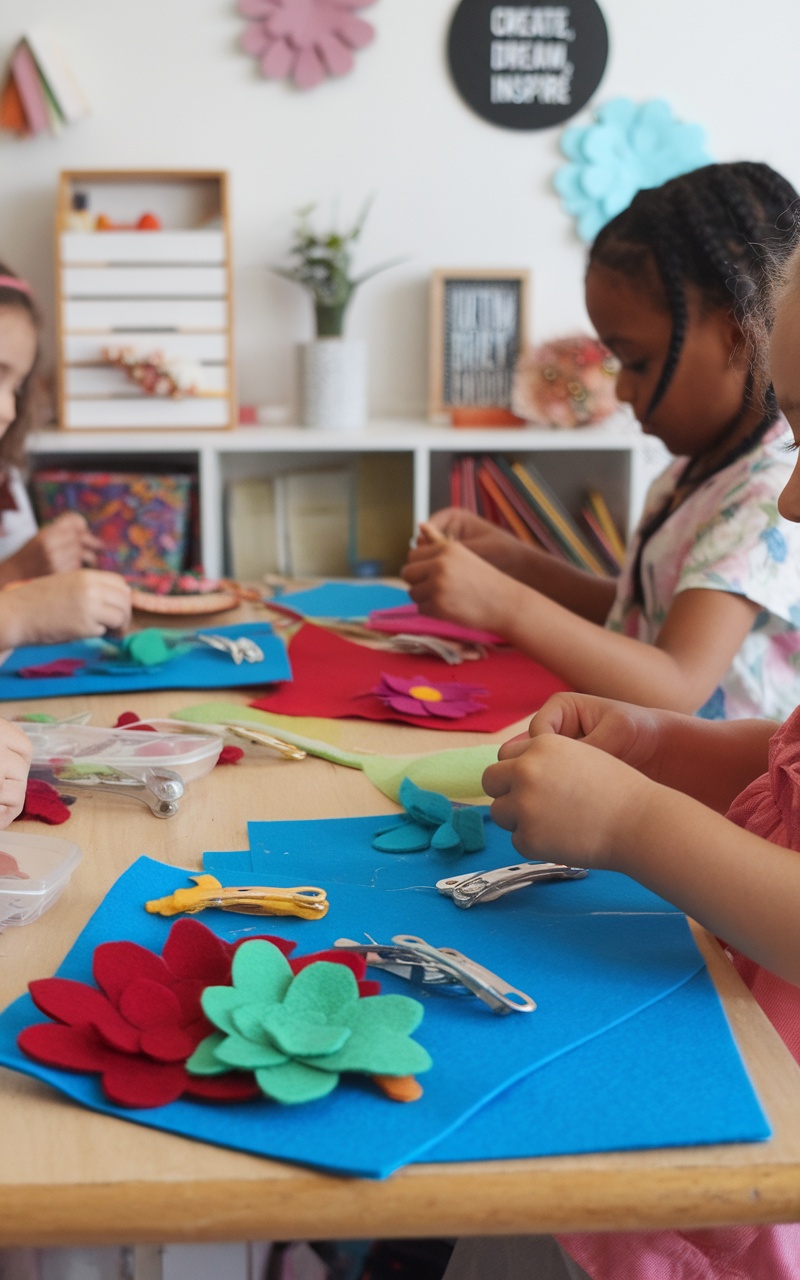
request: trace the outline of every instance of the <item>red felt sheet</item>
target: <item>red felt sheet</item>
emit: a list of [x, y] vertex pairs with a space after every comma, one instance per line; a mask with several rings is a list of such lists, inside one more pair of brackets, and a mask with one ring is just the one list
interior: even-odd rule
[[[379, 721], [397, 721], [433, 729], [495, 732], [536, 711], [550, 695], [569, 687], [539, 664], [512, 649], [491, 650], [486, 657], [452, 667], [437, 658], [374, 650], [343, 638], [319, 626], [307, 624], [301, 627], [288, 646], [294, 680], [251, 702], [251, 706], [270, 713], [331, 718], [362, 718]], [[440, 686], [450, 681], [474, 683], [486, 690], [485, 709], [457, 719], [407, 715], [388, 707], [370, 691], [379, 685], [382, 673], [409, 679], [421, 676]]]

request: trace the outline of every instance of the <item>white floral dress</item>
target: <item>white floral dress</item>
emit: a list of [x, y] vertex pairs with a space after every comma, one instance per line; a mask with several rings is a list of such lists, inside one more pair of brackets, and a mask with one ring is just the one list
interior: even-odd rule
[[652, 485], [617, 588], [616, 598], [606, 622], [610, 629], [654, 644], [676, 595], [692, 588], [720, 590], [743, 596], [760, 606], [752, 627], [720, 685], [698, 714], [709, 719], [736, 719], [754, 716], [785, 720], [798, 704], [800, 691], [800, 526], [785, 521], [778, 513], [777, 500], [796, 462], [786, 446], [791, 439], [785, 420], [777, 420], [759, 446], [707, 480], [671, 514], [646, 545], [642, 561], [643, 607], [633, 601], [632, 575], [642, 527], [673, 491], [687, 460], [675, 459]]

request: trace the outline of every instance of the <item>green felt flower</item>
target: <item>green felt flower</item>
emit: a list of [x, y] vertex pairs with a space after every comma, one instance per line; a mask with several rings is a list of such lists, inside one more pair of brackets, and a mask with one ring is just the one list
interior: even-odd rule
[[186, 1063], [188, 1072], [199, 1075], [217, 1075], [234, 1069], [252, 1071], [263, 1093], [281, 1103], [300, 1103], [322, 1098], [334, 1090], [342, 1073], [348, 1071], [391, 1076], [414, 1075], [432, 1066], [428, 1052], [409, 1036], [421, 1022], [423, 1007], [410, 997], [392, 995], [360, 997], [356, 978], [347, 966], [325, 961], [312, 962], [295, 975], [281, 952], [269, 942], [254, 939], [238, 948], [232, 964], [232, 986], [207, 987], [202, 996], [203, 1011], [218, 1031], [204, 1039]]
[[373, 839], [373, 847], [383, 852], [400, 853], [417, 852], [430, 849], [442, 854], [457, 856], [482, 850], [486, 844], [483, 820], [481, 813], [469, 808], [456, 808], [445, 795], [418, 787], [410, 778], [404, 778], [399, 788], [399, 799], [406, 811], [399, 821], [379, 830]]
[[105, 642], [104, 649], [116, 662], [134, 667], [147, 667], [160, 665], [179, 655], [191, 651], [192, 644], [176, 642], [175, 633], [166, 633], [162, 628], [146, 628], [111, 643]]

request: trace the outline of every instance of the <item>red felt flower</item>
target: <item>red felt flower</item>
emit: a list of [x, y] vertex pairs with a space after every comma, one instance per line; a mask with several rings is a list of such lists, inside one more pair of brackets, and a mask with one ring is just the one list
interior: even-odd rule
[[[184, 1095], [211, 1100], [243, 1100], [260, 1095], [252, 1074], [235, 1071], [212, 1077], [189, 1076], [184, 1065], [202, 1039], [215, 1030], [203, 1015], [200, 1000], [205, 987], [229, 984], [233, 955], [244, 940], [228, 944], [198, 921], [183, 918], [172, 926], [161, 956], [129, 941], [102, 943], [95, 949], [92, 968], [97, 987], [60, 977], [33, 981], [28, 988], [36, 1007], [54, 1021], [27, 1026], [18, 1036], [18, 1046], [34, 1060], [63, 1069], [100, 1074], [104, 1094], [116, 1105], [134, 1108], [167, 1105]], [[318, 958], [346, 964], [356, 975], [361, 996], [376, 994], [377, 983], [363, 981], [366, 966], [361, 956], [334, 950], [288, 961], [295, 972]], [[269, 935], [267, 939], [288, 956], [297, 944]]]
[[44, 780], [29, 777], [26, 783], [26, 791], [24, 807], [19, 816], [23, 819], [39, 820], [50, 825], [57, 825], [66, 821], [70, 816], [70, 809], [54, 787]]

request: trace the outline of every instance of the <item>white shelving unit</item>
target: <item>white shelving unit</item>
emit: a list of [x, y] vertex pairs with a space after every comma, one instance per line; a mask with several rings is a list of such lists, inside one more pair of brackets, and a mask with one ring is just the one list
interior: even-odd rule
[[601, 489], [618, 527], [628, 534], [639, 516], [648, 483], [669, 457], [658, 442], [641, 434], [637, 426], [628, 422], [564, 431], [535, 428], [508, 429], [457, 429], [435, 426], [419, 419], [388, 419], [373, 422], [366, 431], [344, 434], [298, 427], [243, 427], [233, 430], [194, 432], [145, 431], [47, 431], [30, 440], [32, 468], [67, 465], [82, 469], [147, 469], [148, 464], [175, 465], [196, 469], [199, 481], [201, 551], [205, 572], [214, 577], [224, 573], [224, 500], [226, 483], [245, 478], [252, 479], [314, 466], [332, 466], [363, 454], [393, 454], [410, 456], [413, 481], [413, 525], [449, 500], [449, 463], [460, 453], [501, 453], [513, 459], [530, 459], [571, 510], [576, 511], [586, 486]]

